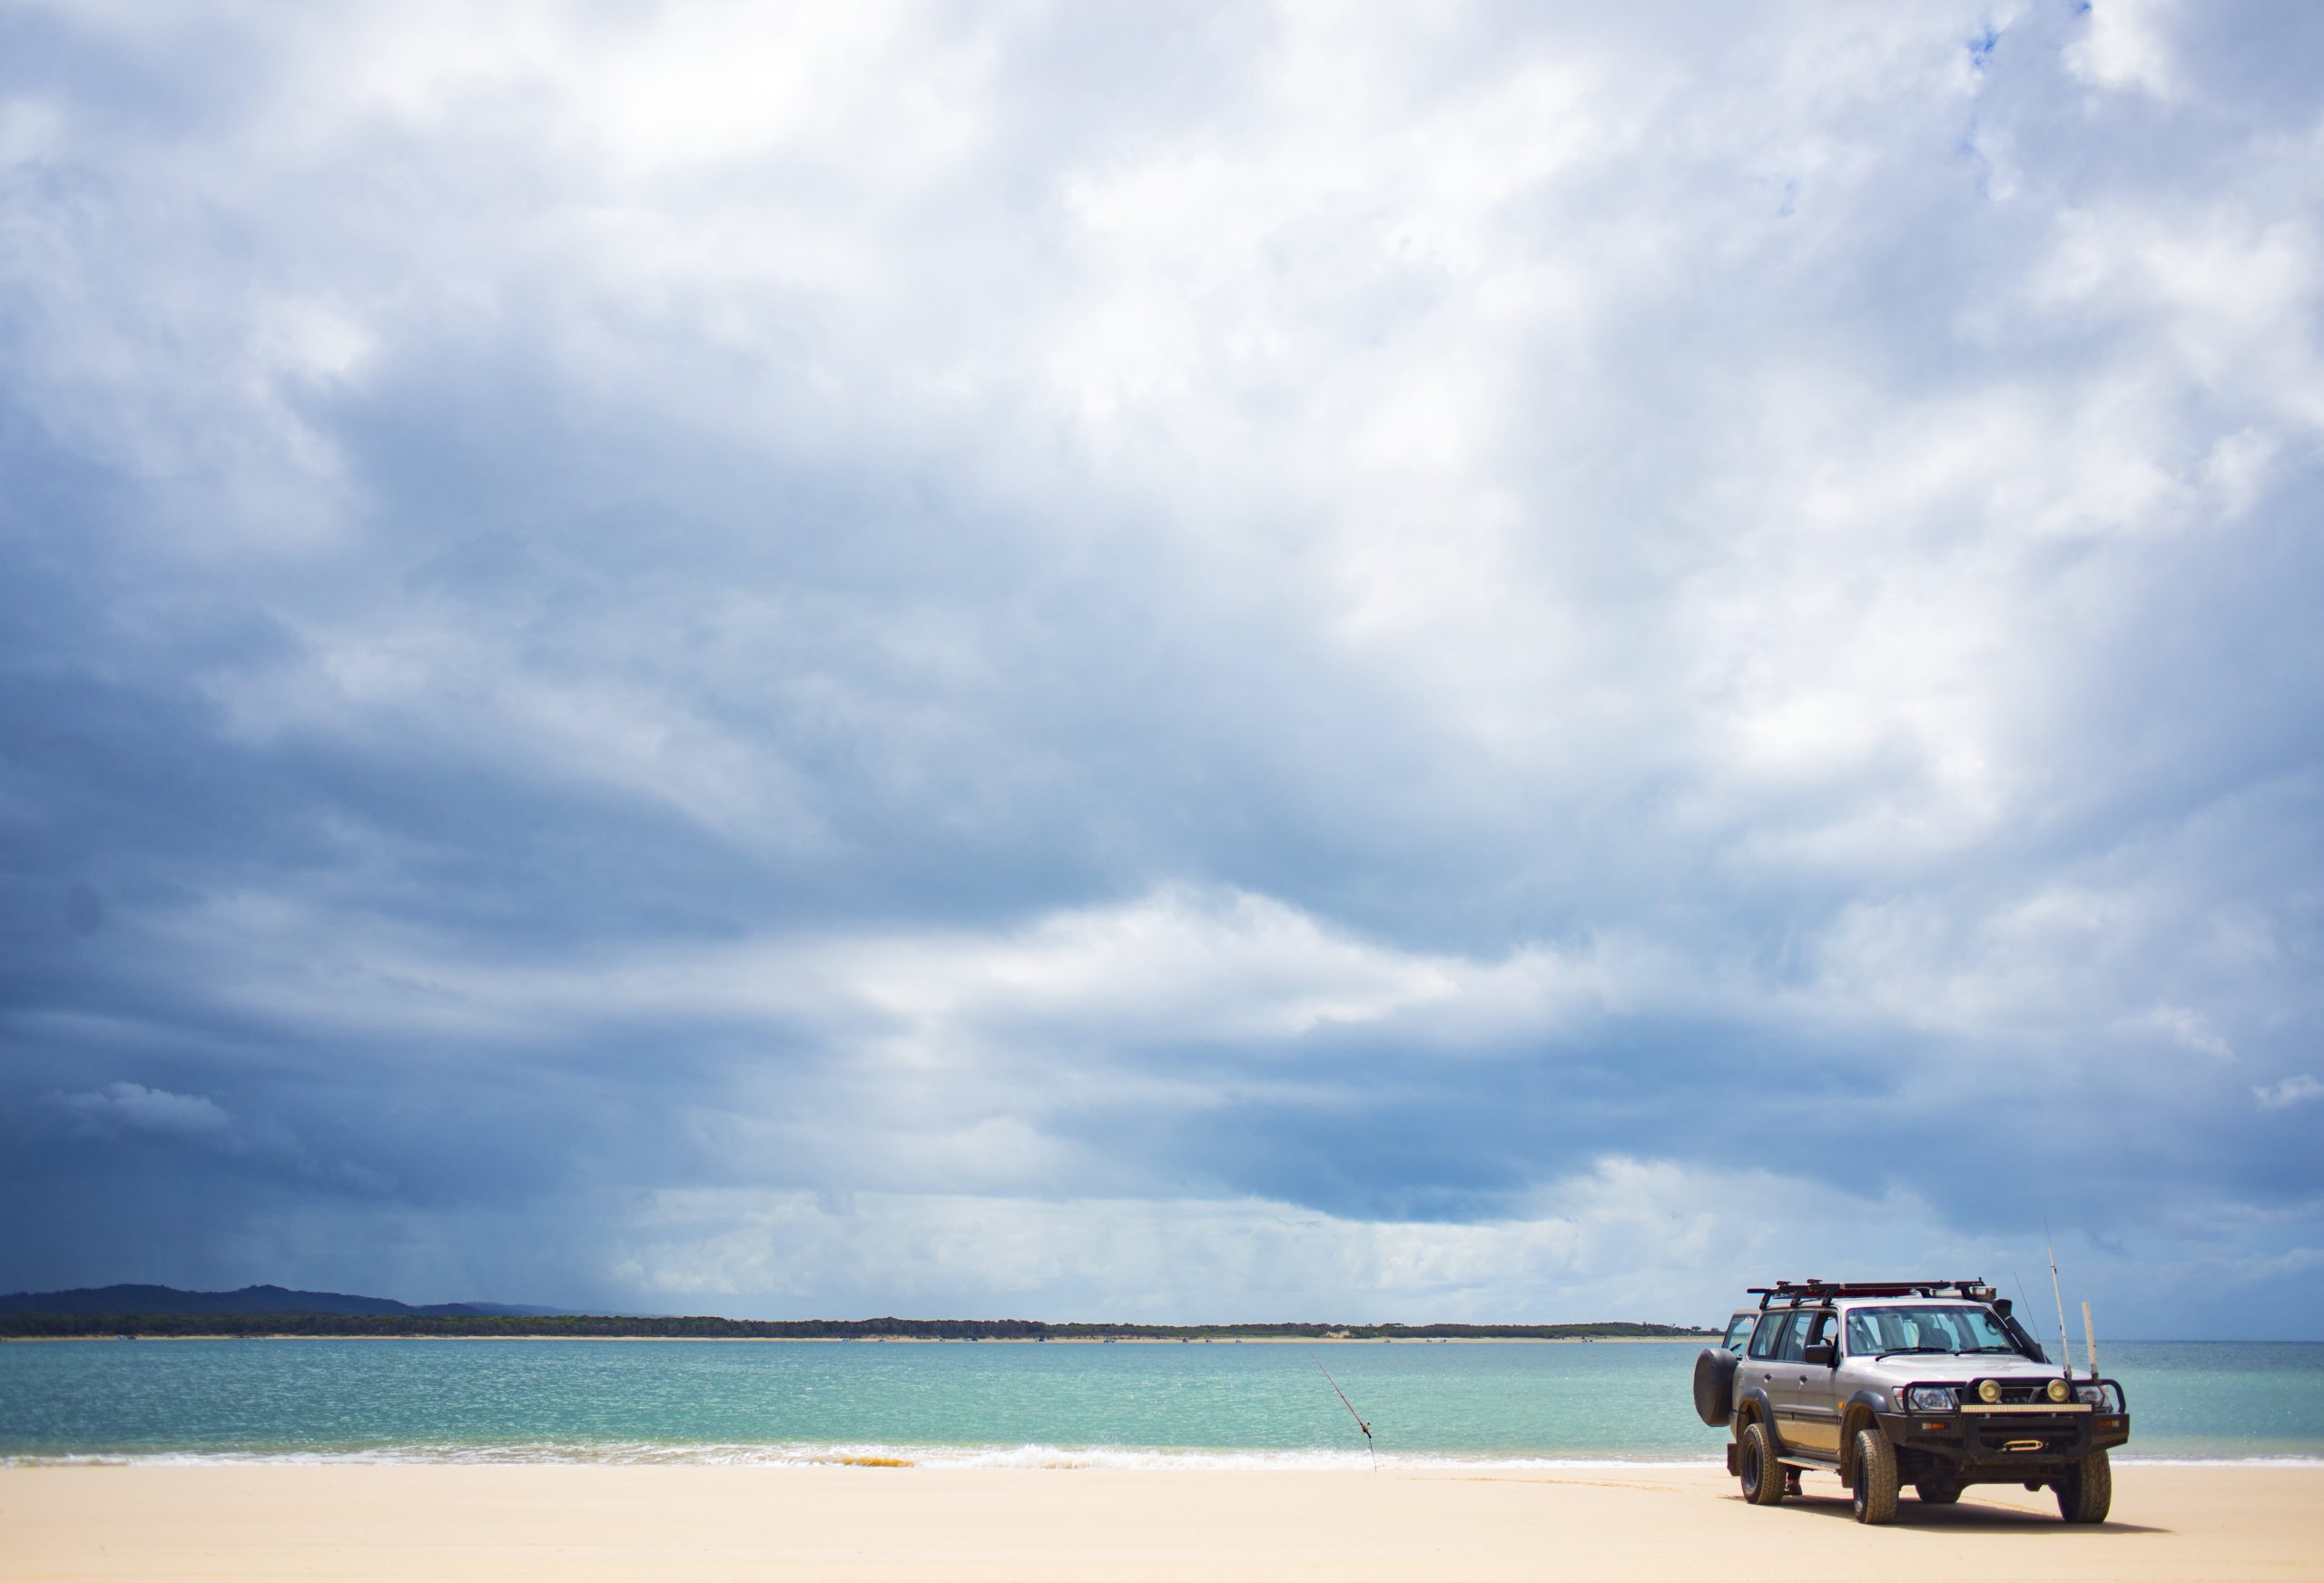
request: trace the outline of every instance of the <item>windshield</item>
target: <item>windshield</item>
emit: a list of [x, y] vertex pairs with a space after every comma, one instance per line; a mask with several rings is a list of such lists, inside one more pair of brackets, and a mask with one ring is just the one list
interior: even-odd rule
[[1851, 1355], [1874, 1355], [1903, 1352], [1927, 1352], [1949, 1353], [2018, 1352], [2018, 1345], [1990, 1310], [1981, 1307], [1929, 1305], [1852, 1310], [1846, 1321], [1846, 1344]]

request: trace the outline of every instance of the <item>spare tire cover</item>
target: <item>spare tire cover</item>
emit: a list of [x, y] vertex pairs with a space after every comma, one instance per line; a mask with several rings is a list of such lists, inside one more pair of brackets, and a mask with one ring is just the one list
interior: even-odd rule
[[1723, 1348], [1706, 1348], [1699, 1354], [1694, 1370], [1693, 1389], [1695, 1407], [1704, 1424], [1716, 1428], [1728, 1426], [1732, 1417], [1732, 1381], [1739, 1361], [1737, 1354]]

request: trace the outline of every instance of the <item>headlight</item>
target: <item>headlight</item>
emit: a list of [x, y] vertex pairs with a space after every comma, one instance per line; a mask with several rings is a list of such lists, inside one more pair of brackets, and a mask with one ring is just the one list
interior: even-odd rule
[[1907, 1410], [1915, 1412], [1951, 1412], [1958, 1406], [1955, 1393], [1950, 1387], [1920, 1385], [1911, 1387], [1907, 1393]]
[[2048, 1382], [2046, 1389], [2047, 1397], [2053, 1403], [2063, 1403], [2067, 1401], [2072, 1391], [2068, 1382], [2062, 1378]]
[[1977, 1382], [1976, 1392], [1981, 1401], [1989, 1405], [1999, 1402], [2002, 1392], [2000, 1384], [1995, 1380], [1988, 1379]]
[[2076, 1400], [2102, 1411], [2119, 1411], [2119, 1401], [2114, 1388], [2111, 1383], [2081, 1385], [2075, 1388], [2074, 1393]]

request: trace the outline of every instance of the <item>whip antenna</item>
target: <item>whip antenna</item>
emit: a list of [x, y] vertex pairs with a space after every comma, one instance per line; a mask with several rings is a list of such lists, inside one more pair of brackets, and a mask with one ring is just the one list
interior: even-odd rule
[[1357, 1423], [1367, 1441], [1367, 1448], [1371, 1454], [1373, 1470], [1376, 1472], [1376, 1448], [1371, 1429], [1324, 1367], [1320, 1357], [1311, 1345], [1308, 1349], [1313, 1361]]

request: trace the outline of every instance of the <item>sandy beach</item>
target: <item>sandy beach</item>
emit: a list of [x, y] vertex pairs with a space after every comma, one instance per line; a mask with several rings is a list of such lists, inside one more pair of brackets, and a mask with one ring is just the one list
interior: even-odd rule
[[1981, 1488], [1955, 1509], [1906, 1509], [1897, 1527], [1870, 1530], [1853, 1523], [1836, 1480], [1810, 1479], [1807, 1499], [1771, 1510], [1748, 1508], [1715, 1470], [1580, 1469], [1543, 1473], [1225, 1471], [703, 1467], [190, 1465], [0, 1469], [0, 1575], [12, 1579], [438, 1579], [873, 1580], [1322, 1580], [1684, 1579], [1788, 1575], [1916, 1579], [2313, 1579], [2324, 1565], [2324, 1470], [2125, 1466], [2117, 1470], [2116, 1520], [2095, 1529], [2062, 1525], [2047, 1495]]

